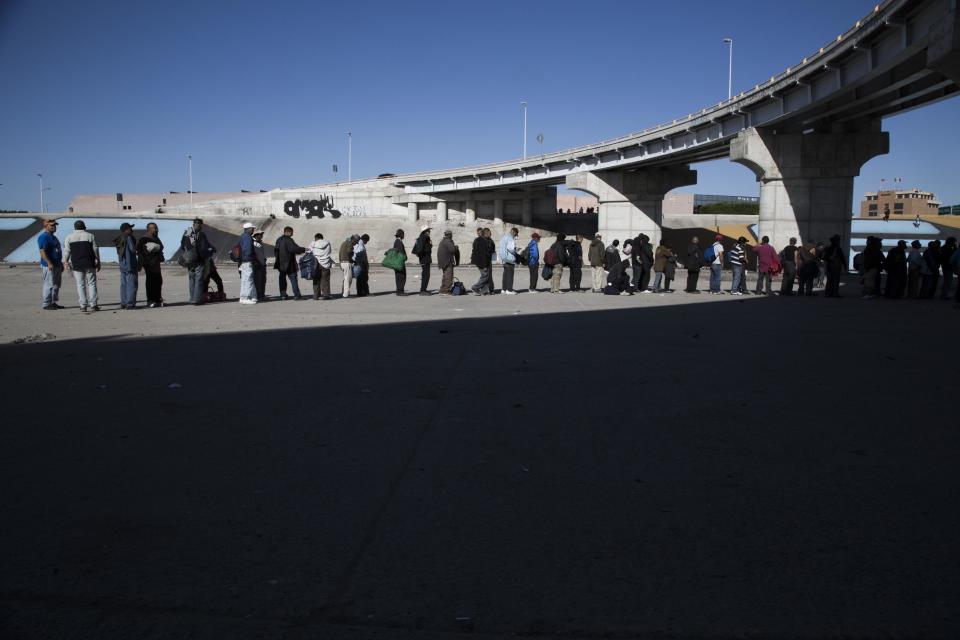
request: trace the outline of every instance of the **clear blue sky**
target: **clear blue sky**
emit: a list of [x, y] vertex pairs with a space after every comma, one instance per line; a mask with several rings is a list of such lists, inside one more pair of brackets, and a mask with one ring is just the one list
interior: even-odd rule
[[[61, 210], [75, 193], [186, 191], [188, 153], [194, 157], [194, 186], [197, 191], [227, 191], [304, 185], [330, 180], [333, 162], [346, 172], [346, 130], [354, 132], [354, 177], [464, 165], [519, 157], [522, 143], [521, 99], [529, 102], [529, 146], [536, 151], [536, 133], [544, 132], [546, 151], [580, 145], [662, 123], [718, 101], [726, 96], [727, 51], [722, 38], [734, 37], [734, 90], [744, 89], [792, 65], [867, 14], [874, 2], [847, 0], [760, 3], [734, 0], [723, 2], [526, 1], [448, 2], [159, 2], [0, 0], [0, 209], [38, 209], [38, 172], [44, 173], [51, 210]], [[960, 203], [958, 152], [960, 148], [960, 100], [955, 99], [885, 121], [893, 153], [866, 164], [854, 196], [878, 187], [881, 177], [902, 177], [904, 186], [931, 189], [946, 203]], [[700, 183], [691, 192], [757, 194], [752, 174], [741, 166], [721, 161], [699, 165]]]

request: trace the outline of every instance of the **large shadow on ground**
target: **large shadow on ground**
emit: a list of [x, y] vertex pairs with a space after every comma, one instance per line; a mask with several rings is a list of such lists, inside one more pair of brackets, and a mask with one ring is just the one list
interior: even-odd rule
[[942, 338], [929, 330], [932, 315], [954, 312], [923, 303], [886, 306], [884, 327], [897, 327], [909, 340], [874, 339], [861, 303], [818, 299], [762, 300], [595, 312], [158, 338], [99, 339], [0, 347], [5, 396], [2, 457], [4, 566], [0, 583], [2, 637], [408, 637], [411, 631], [434, 638], [466, 631], [553, 637], [689, 637], [956, 636], [960, 628], [957, 612], [958, 444], [953, 395], [920, 354], [943, 352]]

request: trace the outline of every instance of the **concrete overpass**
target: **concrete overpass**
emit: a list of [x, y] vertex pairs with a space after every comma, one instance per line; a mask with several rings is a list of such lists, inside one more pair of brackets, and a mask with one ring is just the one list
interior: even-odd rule
[[[448, 201], [463, 202], [468, 222], [476, 218], [478, 200], [494, 198], [494, 220], [503, 219], [503, 203], [509, 191], [532, 192], [560, 184], [596, 195], [600, 204], [599, 227], [606, 237], [631, 237], [640, 232], [659, 238], [663, 197], [669, 190], [697, 182], [689, 163], [727, 157], [752, 169], [760, 183], [760, 235], [769, 235], [776, 245], [785, 245], [789, 236], [820, 240], [836, 233], [848, 240], [849, 219], [853, 208], [853, 181], [866, 161], [889, 150], [888, 135], [880, 130], [880, 119], [956, 95], [960, 81], [960, 30], [956, 0], [886, 0], [833, 40], [777, 75], [756, 84], [753, 89], [658, 126], [586, 146], [527, 158], [462, 168], [401, 175], [390, 180], [404, 192], [393, 196], [394, 204], [407, 204], [410, 220], [420, 218], [420, 203], [437, 202], [436, 218], [446, 221]], [[522, 224], [532, 223], [532, 198], [523, 199]]]

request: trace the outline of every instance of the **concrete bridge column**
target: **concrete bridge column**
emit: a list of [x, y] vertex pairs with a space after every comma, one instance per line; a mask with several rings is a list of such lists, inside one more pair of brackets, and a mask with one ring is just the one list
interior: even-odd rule
[[522, 215], [521, 222], [523, 226], [532, 226], [533, 216], [533, 201], [530, 197], [522, 199]]
[[443, 223], [447, 222], [449, 218], [448, 213], [448, 203], [445, 201], [437, 201], [437, 208], [436, 221], [439, 223]]
[[466, 223], [472, 223], [476, 221], [476, 200], [467, 200], [465, 207], [465, 219]]
[[652, 243], [657, 244], [661, 238], [662, 204], [665, 194], [674, 188], [695, 184], [697, 173], [686, 165], [642, 169], [631, 172], [617, 170], [575, 173], [567, 176], [565, 186], [592, 194], [599, 202], [598, 230], [606, 244], [617, 238], [622, 242], [643, 233], [650, 237]]
[[419, 219], [419, 210], [418, 203], [414, 202], [409, 202], [407, 206], [408, 206], [408, 222], [417, 222]]
[[880, 131], [879, 120], [867, 124], [868, 131], [797, 134], [778, 134], [753, 128], [742, 132], [731, 142], [730, 157], [732, 161], [745, 165], [753, 171], [760, 183], [759, 237], [767, 236], [777, 249], [787, 245], [790, 237], [797, 237], [799, 242], [825, 241], [834, 235], [841, 235], [843, 247], [849, 248], [850, 221], [853, 209], [853, 183], [862, 166], [873, 157], [889, 152], [889, 134]]
[[494, 224], [503, 225], [504, 205], [504, 201], [501, 197], [494, 200]]

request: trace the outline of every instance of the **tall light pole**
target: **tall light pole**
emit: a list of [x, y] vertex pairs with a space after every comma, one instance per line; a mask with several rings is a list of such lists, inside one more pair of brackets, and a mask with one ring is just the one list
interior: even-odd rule
[[347, 131], [348, 143], [348, 182], [352, 180], [352, 132]]
[[43, 213], [44, 209], [44, 199], [43, 195], [44, 191], [43, 182], [43, 177], [41, 173], [35, 174], [39, 177], [40, 181], [40, 212]]
[[188, 188], [190, 199], [190, 203], [192, 209], [193, 206], [193, 197], [192, 174], [192, 155], [188, 155]]
[[733, 45], [733, 38], [724, 38], [723, 42], [729, 45], [728, 73], [728, 100], [732, 98], [732, 67]]
[[523, 159], [525, 160], [527, 157], [527, 109], [528, 103], [522, 100], [521, 105], [523, 109]]
[[539, 133], [536, 138], [539, 144], [540, 148], [541, 161], [542, 159], [543, 161], [543, 149], [544, 135], [543, 133]]

